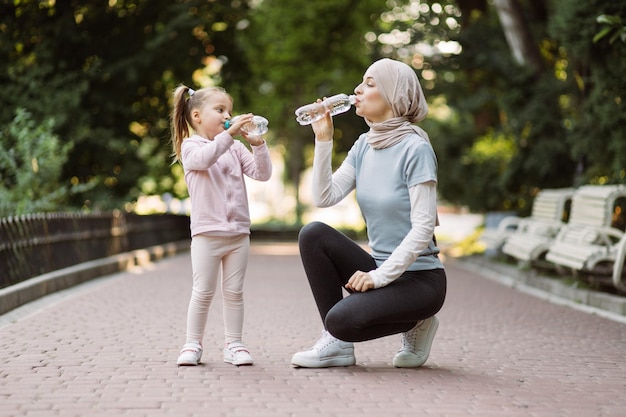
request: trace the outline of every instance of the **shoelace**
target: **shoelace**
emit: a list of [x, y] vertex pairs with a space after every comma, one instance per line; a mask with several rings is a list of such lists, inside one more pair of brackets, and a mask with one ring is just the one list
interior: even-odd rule
[[318, 351], [323, 349], [335, 342], [337, 339], [331, 335], [328, 331], [324, 330], [321, 338], [316, 342], [314, 346], [311, 347], [311, 350], [315, 349], [319, 350]]
[[419, 322], [416, 326], [408, 331], [403, 333], [401, 338], [402, 344], [402, 350], [410, 350], [412, 351], [416, 350], [416, 344], [418, 335], [420, 330], [420, 326], [425, 322], [423, 321]]

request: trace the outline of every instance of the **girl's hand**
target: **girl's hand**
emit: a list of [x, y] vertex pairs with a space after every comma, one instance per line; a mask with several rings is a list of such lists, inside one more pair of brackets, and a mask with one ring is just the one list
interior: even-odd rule
[[351, 290], [357, 292], [364, 292], [374, 288], [374, 282], [369, 273], [361, 271], [356, 271], [348, 281], [348, 282], [345, 286], [346, 289]]
[[259, 146], [263, 144], [265, 142], [262, 136], [250, 135], [248, 133], [241, 131], [240, 133], [241, 135], [250, 145], [255, 146]]
[[[249, 114], [240, 115], [235, 122], [231, 124], [231, 125], [226, 131], [233, 137], [237, 135], [242, 134], [241, 128], [246, 124], [252, 121], [253, 115], [252, 113], [247, 113]], [[232, 118], [231, 121], [232, 123]]]
[[[311, 124], [315, 135], [316, 140], [325, 142], [333, 140], [334, 128], [332, 118], [330, 115], [330, 111], [326, 111], [325, 117]], [[321, 103], [323, 101], [318, 98], [317, 103]]]

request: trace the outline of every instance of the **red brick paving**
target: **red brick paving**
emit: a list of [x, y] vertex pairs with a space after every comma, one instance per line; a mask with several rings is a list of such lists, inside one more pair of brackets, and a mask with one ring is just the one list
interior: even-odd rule
[[202, 366], [178, 368], [175, 363], [184, 335], [187, 304], [190, 292], [190, 262], [188, 252], [133, 271], [116, 274], [76, 288], [41, 303], [24, 316], [0, 322], [0, 417], [21, 416], [218, 416], [239, 417], [326, 416], [349, 417], [380, 416], [581, 417], [626, 416], [626, 324], [549, 303], [469, 272], [453, 260], [446, 260], [449, 281], [448, 298], [439, 316], [441, 324], [427, 365], [417, 370], [392, 368], [391, 361], [399, 345], [399, 335], [356, 345], [357, 366], [326, 369], [297, 369], [290, 366], [291, 354], [310, 345], [320, 336], [321, 327], [294, 244], [255, 244], [252, 249], [245, 292], [246, 304], [244, 339], [255, 359], [255, 366], [238, 368], [221, 361], [223, 333], [220, 297], [216, 298], [209, 315]]

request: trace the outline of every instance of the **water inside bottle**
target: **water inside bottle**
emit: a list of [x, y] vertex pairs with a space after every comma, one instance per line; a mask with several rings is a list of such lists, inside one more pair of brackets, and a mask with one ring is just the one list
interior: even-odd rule
[[328, 106], [330, 111], [331, 116], [345, 112], [349, 110], [351, 106], [354, 102], [351, 100], [350, 96], [344, 95], [338, 95], [331, 98], [335, 100], [329, 100]]
[[356, 102], [356, 95], [338, 94], [327, 99], [320, 103], [314, 103], [300, 107], [295, 112], [297, 121], [302, 125], [307, 125], [315, 122], [324, 117], [326, 110], [329, 110], [332, 117], [333, 116], [348, 111], [352, 105]]
[[296, 112], [296, 120], [302, 125], [307, 125], [315, 122], [323, 118], [324, 114], [326, 110], [324, 106], [320, 103], [314, 103], [299, 108]]

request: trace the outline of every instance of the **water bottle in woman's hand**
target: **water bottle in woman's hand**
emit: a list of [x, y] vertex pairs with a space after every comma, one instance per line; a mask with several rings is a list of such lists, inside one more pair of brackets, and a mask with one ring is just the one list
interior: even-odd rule
[[308, 125], [323, 118], [326, 111], [330, 110], [331, 117], [332, 116], [348, 111], [352, 105], [356, 103], [356, 95], [337, 94], [319, 103], [312, 103], [298, 108], [295, 112], [297, 121], [302, 125]]

